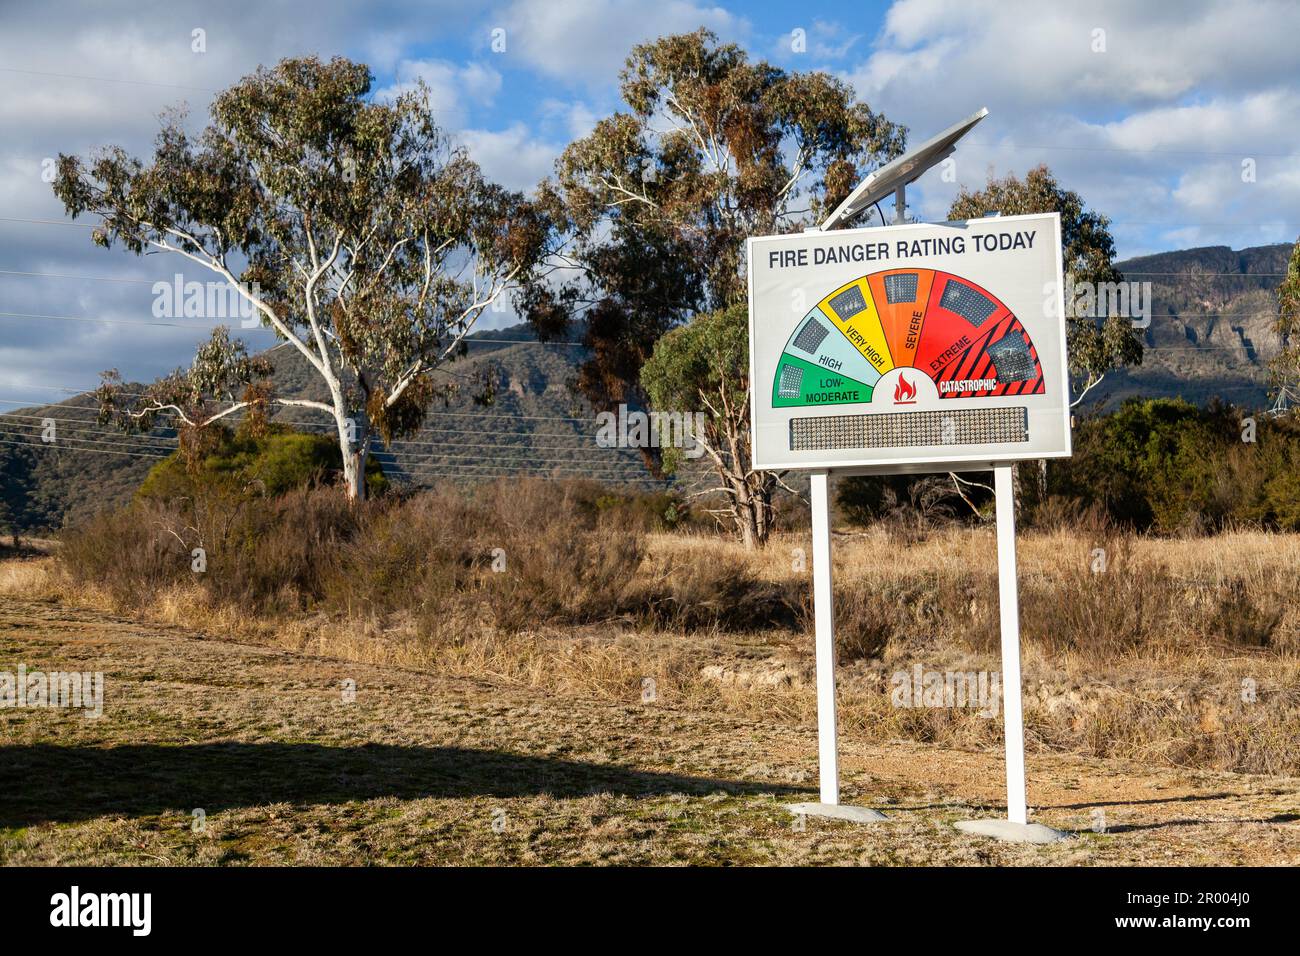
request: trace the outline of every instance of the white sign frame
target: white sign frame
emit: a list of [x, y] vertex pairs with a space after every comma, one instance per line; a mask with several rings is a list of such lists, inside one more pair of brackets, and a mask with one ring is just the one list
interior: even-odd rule
[[[837, 473], [854, 474], [983, 470], [1007, 462], [1071, 456], [1070, 399], [1059, 213], [988, 218], [935, 224], [913, 224], [752, 237], [747, 241], [750, 345], [751, 462], [754, 469], [772, 471], [834, 469]], [[987, 292], [1004, 304], [1032, 341], [1042, 371], [1045, 389], [1041, 394], [922, 399], [917, 410], [1029, 407], [1029, 441], [1021, 443], [938, 446], [905, 449], [841, 450], [821, 453], [789, 451], [790, 419], [885, 413], [897, 410], [881, 399], [881, 389], [866, 402], [778, 408], [773, 405], [774, 382], [793, 332], [836, 290], [863, 276], [900, 269], [951, 274]], [[943, 236], [964, 238], [963, 252], [863, 262], [812, 264], [809, 251], [827, 245], [859, 244], [895, 248], [892, 244]], [[974, 251], [976, 236], [1020, 231], [1033, 226], [1036, 248], [1012, 261], [1015, 252]], [[802, 249], [806, 265], [772, 268], [767, 262], [774, 253], [798, 254]], [[829, 326], [837, 324], [823, 306], [820, 314]], [[800, 308], [791, 308], [796, 291], [804, 298]], [[1045, 314], [1049, 296], [1056, 307], [1054, 316]], [[1025, 277], [1015, 271], [1034, 268], [1039, 274]], [[1051, 244], [1051, 258], [1045, 259], [1044, 244]], [[919, 376], [930, 382], [926, 372], [917, 368]], [[883, 376], [867, 384], [874, 385], [887, 380]], [[763, 278], [778, 277], [763, 287]]]
[[[988, 223], [998, 228], [1021, 221], [1050, 219], [1054, 269], [1039, 295], [1040, 310], [1054, 285], [1055, 314], [1042, 320], [1055, 323], [1057, 348], [1050, 351], [1058, 383], [1054, 391], [1046, 387], [1050, 377], [1040, 346], [1034, 344], [1044, 384], [1043, 394], [1008, 396], [994, 408], [1059, 394], [1060, 431], [1054, 448], [1030, 441], [1028, 449], [1003, 443], [964, 455], [934, 454], [885, 457], [843, 456], [835, 460], [772, 462], [759, 455], [758, 427], [774, 412], [771, 400], [781, 359], [765, 364], [757, 359], [754, 281], [755, 248], [771, 242], [814, 244], [821, 238], [841, 242], [856, 236], [885, 233], [892, 240], [910, 230], [935, 230], [932, 224], [897, 225], [874, 228], [750, 238], [747, 243], [749, 307], [752, 464], [758, 470], [808, 470], [810, 483], [820, 802], [789, 805], [788, 810], [800, 816], [808, 814], [864, 822], [886, 821], [888, 817], [872, 808], [840, 806], [829, 481], [832, 470], [840, 474], [931, 472], [992, 469], [994, 475], [1006, 774], [1007, 814], [1006, 821], [974, 820], [954, 824], [963, 831], [1015, 841], [1042, 843], [1062, 839], [1067, 835], [1028, 821], [1020, 657], [1018, 583], [1015, 541], [1013, 466], [1015, 461], [1067, 457], [1072, 455], [1069, 376], [1059, 213], [1004, 217], [939, 224], [938, 228], [967, 228]], [[774, 333], [792, 343], [797, 328], [831, 296], [825, 292], [809, 314], [790, 319]], [[858, 265], [845, 268], [844, 279], [829, 287], [836, 290], [869, 274]], [[830, 414], [875, 414], [862, 410], [875, 402], [838, 404]], [[961, 270], [922, 264], [909, 257], [907, 267], [939, 269], [975, 285]], [[975, 288], [1000, 300], [1032, 340], [1015, 305], [1006, 303], [997, 291]], [[896, 214], [901, 218], [904, 198], [901, 186], [896, 193]], [[987, 407], [991, 397], [964, 396], [957, 401], [980, 401]], [[782, 429], [788, 436], [793, 413], [784, 413]], [[765, 407], [759, 398], [761, 388], [769, 398]], [[819, 313], [833, 323], [828, 311]]]

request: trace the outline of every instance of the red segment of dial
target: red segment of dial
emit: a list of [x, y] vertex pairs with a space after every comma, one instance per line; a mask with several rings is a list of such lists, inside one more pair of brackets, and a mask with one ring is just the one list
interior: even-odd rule
[[[999, 301], [984, 290], [961, 278], [941, 271], [935, 271], [924, 323], [913, 365], [938, 381], [939, 373], [956, 360], [968, 354], [974, 345], [987, 337], [991, 328], [1011, 316], [1011, 312]], [[953, 281], [994, 306], [992, 313], [978, 325], [942, 305], [945, 290]]]
[[[964, 351], [958, 360], [947, 363], [936, 381], [941, 398], [963, 398], [1046, 393], [1041, 366], [1036, 350], [1019, 320], [1010, 314], [989, 327], [983, 336]], [[995, 384], [990, 388], [958, 390], [944, 383], [996, 380], [997, 369], [988, 351], [989, 345], [1001, 341], [1005, 335], [1019, 335], [1025, 340], [1034, 370], [1033, 376], [1027, 380]]]

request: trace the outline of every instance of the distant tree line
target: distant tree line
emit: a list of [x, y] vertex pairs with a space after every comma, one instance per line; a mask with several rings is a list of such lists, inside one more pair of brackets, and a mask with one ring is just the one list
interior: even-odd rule
[[[1300, 421], [1294, 416], [1255, 416], [1227, 404], [1215, 403], [1204, 409], [1178, 399], [1130, 400], [1116, 411], [1083, 419], [1074, 430], [1074, 457], [1048, 462], [1045, 484], [1022, 482], [1019, 504], [1022, 522], [1045, 524], [1091, 517], [1121, 527], [1157, 533], [1210, 532], [1241, 525], [1300, 532]], [[889, 517], [935, 520], [984, 520], [992, 513], [986, 475], [973, 473], [960, 476], [898, 476], [844, 479], [839, 486], [838, 503], [845, 518], [862, 524]]]

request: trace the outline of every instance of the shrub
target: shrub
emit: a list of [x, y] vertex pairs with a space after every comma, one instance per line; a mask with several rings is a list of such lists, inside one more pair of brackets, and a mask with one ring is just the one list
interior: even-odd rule
[[1083, 420], [1075, 432], [1075, 457], [1050, 464], [1048, 492], [1087, 506], [1101, 506], [1118, 525], [1163, 533], [1217, 530], [1233, 523], [1248, 522], [1272, 528], [1300, 529], [1300, 481], [1296, 477], [1300, 456], [1300, 423], [1294, 418], [1255, 418], [1254, 441], [1243, 441], [1245, 411], [1217, 403], [1203, 409], [1180, 400], [1130, 400], [1113, 414]]
[[641, 626], [654, 629], [686, 631], [710, 630], [746, 632], [767, 627], [792, 625], [796, 619], [799, 599], [781, 585], [759, 579], [752, 574], [746, 561], [738, 554], [712, 555], [706, 561], [671, 564], [650, 578], [635, 594], [632, 605], [633, 615]]
[[[152, 468], [136, 493], [140, 497], [159, 500], [196, 499], [215, 496], [274, 497], [293, 491], [331, 484], [341, 475], [341, 458], [337, 440], [329, 435], [295, 431], [288, 426], [272, 424], [257, 432], [248, 421], [237, 429], [213, 428], [203, 437], [201, 450], [180, 448]], [[367, 460], [367, 489], [372, 498], [383, 493], [389, 485], [376, 458]]]
[[160, 588], [194, 576], [191, 570], [191, 551], [197, 539], [177, 509], [161, 502], [138, 502], [124, 510], [96, 515], [80, 527], [63, 533], [58, 554], [63, 568], [75, 580], [105, 589], [120, 606], [141, 606]]
[[485, 512], [483, 526], [484, 544], [491, 544], [495, 564], [486, 584], [487, 601], [497, 625], [507, 630], [517, 630], [543, 623], [584, 623], [613, 617], [622, 611], [624, 596], [643, 558], [641, 534], [605, 510], [593, 508], [587, 483], [569, 484], [531, 480], [499, 482], [481, 491], [479, 502]]

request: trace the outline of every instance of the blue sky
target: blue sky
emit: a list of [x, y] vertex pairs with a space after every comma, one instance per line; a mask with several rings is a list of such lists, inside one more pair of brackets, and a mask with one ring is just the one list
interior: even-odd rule
[[[1257, 0], [1196, 0], [1162, 4], [917, 0], [892, 2], [718, 3], [687, 0], [507, 0], [502, 3], [320, 0], [310, 3], [233, 0], [224, 4], [147, 0], [125, 4], [9, 1], [0, 38], [0, 314], [0, 381], [0, 400], [11, 402], [56, 398], [53, 388], [93, 386], [101, 369], [118, 366], [128, 378], [150, 378], [188, 361], [199, 332], [132, 323], [150, 319], [151, 282], [181, 270], [178, 263], [92, 248], [84, 227], [68, 225], [42, 174], [45, 159], [111, 142], [145, 154], [163, 108], [186, 100], [198, 126], [211, 94], [263, 63], [305, 53], [342, 54], [371, 63], [381, 91], [424, 78], [445, 124], [495, 180], [531, 190], [566, 144], [618, 107], [617, 71], [632, 44], [705, 25], [750, 53], [792, 70], [822, 69], [842, 77], [875, 109], [908, 126], [914, 143], [985, 105], [991, 114], [958, 150], [955, 183], [930, 174], [909, 194], [914, 214], [940, 220], [957, 188], [1044, 162], [1111, 220], [1121, 256], [1203, 245], [1247, 246], [1296, 240], [1300, 227], [1300, 80], [1293, 43], [1300, 32], [1300, 4]], [[504, 30], [505, 50], [492, 50], [493, 30]], [[269, 334], [251, 333], [250, 345], [270, 345]], [[794, 50], [794, 30], [805, 31], [805, 50]], [[203, 51], [194, 51], [194, 30], [203, 30]]]

